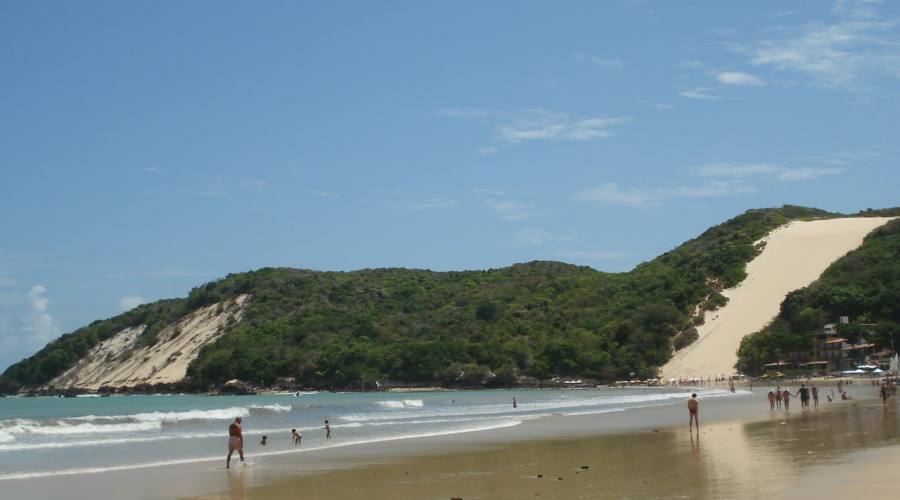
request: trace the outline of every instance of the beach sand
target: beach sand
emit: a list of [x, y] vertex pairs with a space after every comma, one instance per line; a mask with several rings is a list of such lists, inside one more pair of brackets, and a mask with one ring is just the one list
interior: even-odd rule
[[704, 324], [698, 327], [699, 338], [691, 345], [677, 352], [661, 371], [664, 377], [703, 377], [733, 373], [737, 357], [736, 352], [743, 337], [761, 329], [775, 317], [784, 298], [788, 292], [807, 286], [819, 277], [830, 264], [861, 244], [865, 235], [892, 219], [885, 217], [849, 218], [792, 222], [775, 230], [764, 238], [766, 245], [762, 253], [747, 265], [747, 278], [736, 287], [723, 292], [730, 300], [723, 308], [706, 314]]
[[[678, 405], [587, 417], [552, 417], [514, 431], [480, 436], [481, 440], [441, 440], [405, 450], [392, 449], [394, 444], [384, 442], [380, 451], [371, 449], [325, 458], [318, 473], [299, 468], [292, 474], [285, 469], [263, 480], [258, 470], [239, 469], [228, 474], [228, 483], [220, 490], [199, 497], [206, 499], [282, 499], [303, 497], [315, 499], [478, 498], [506, 499], [539, 498], [834, 498], [829, 484], [843, 485], [850, 492], [864, 476], [867, 490], [876, 491], [894, 480], [880, 460], [900, 456], [900, 422], [894, 400], [884, 409], [871, 387], [854, 388], [858, 400], [822, 403], [819, 410], [802, 411], [796, 399], [790, 412], [768, 410], [764, 389], [743, 398], [705, 401], [701, 403], [701, 432], [688, 432], [686, 411]], [[335, 469], [334, 459], [347, 461], [347, 468]], [[864, 469], [876, 471], [866, 476]]]

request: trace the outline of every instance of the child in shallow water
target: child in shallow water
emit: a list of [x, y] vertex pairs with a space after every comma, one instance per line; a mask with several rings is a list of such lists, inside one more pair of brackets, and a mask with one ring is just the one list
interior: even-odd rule
[[265, 435], [263, 435], [259, 444], [259, 446], [266, 446], [267, 442], [267, 436]]

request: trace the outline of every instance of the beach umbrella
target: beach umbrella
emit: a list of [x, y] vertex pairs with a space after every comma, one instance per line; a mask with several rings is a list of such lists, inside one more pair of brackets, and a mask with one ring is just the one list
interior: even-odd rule
[[880, 369], [881, 368], [877, 368], [871, 373], [876, 373], [881, 374], [879, 373], [884, 373], [884, 370]]

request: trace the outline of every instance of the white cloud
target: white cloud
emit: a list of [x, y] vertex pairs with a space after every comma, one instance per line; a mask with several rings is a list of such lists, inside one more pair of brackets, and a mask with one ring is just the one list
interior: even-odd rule
[[441, 197], [428, 197], [422, 198], [401, 201], [393, 204], [403, 208], [414, 210], [420, 210], [443, 209], [455, 207], [460, 203], [456, 200], [451, 198]]
[[604, 57], [594, 54], [576, 53], [572, 55], [573, 60], [578, 63], [588, 63], [603, 67], [610, 68], [622, 66], [622, 59], [617, 57]]
[[516, 221], [526, 219], [539, 214], [534, 211], [534, 207], [530, 204], [508, 199], [487, 199], [479, 202], [478, 204], [488, 209], [496, 214], [504, 220], [511, 221]]
[[28, 344], [33, 345], [41, 345], [46, 343], [60, 335], [60, 330], [52, 316], [48, 311], [49, 302], [46, 296], [47, 289], [41, 285], [34, 285], [26, 295], [27, 302], [30, 308], [28, 320], [25, 330], [29, 335]]
[[498, 147], [494, 146], [484, 146], [486, 147], [477, 148], [476, 153], [480, 155], [490, 155], [496, 153], [499, 149]]
[[747, 53], [754, 65], [770, 67], [780, 71], [805, 75], [813, 85], [857, 91], [868, 90], [878, 78], [900, 79], [900, 38], [895, 20], [885, 21], [879, 19], [873, 2], [837, 2], [834, 12], [836, 19], [829, 23], [815, 23], [779, 30], [779, 35], [758, 40], [754, 43], [735, 46], [738, 50]]
[[483, 155], [496, 153], [502, 146], [522, 143], [530, 141], [553, 140], [582, 141], [610, 138], [616, 128], [633, 120], [631, 116], [611, 116], [574, 118], [568, 114], [539, 108], [523, 109], [512, 111], [490, 111], [467, 107], [439, 109], [435, 113], [438, 117], [449, 118], [473, 119], [492, 125], [496, 133], [495, 140], [500, 143], [479, 148], [476, 152]]
[[464, 119], [477, 118], [486, 118], [498, 115], [495, 111], [481, 109], [476, 107], [465, 106], [463, 107], [454, 107], [442, 108], [435, 111], [435, 115], [442, 118], [460, 118]]
[[322, 198], [332, 198], [338, 195], [330, 191], [318, 190], [313, 190], [309, 189], [305, 192], [310, 195]]
[[514, 238], [514, 243], [517, 245], [524, 245], [539, 246], [551, 243], [555, 243], [563, 241], [570, 241], [574, 238], [568, 237], [560, 236], [551, 232], [540, 229], [523, 229], [516, 234]]
[[786, 182], [808, 180], [820, 177], [839, 174], [843, 172], [843, 168], [833, 167], [787, 167], [771, 164], [709, 163], [693, 168], [692, 173], [700, 177], [733, 179], [757, 177], [769, 180]]
[[615, 183], [604, 183], [575, 193], [574, 197], [576, 201], [601, 203], [637, 207], [651, 207], [660, 205], [663, 201], [671, 199], [688, 198], [721, 197], [755, 191], [753, 187], [739, 180], [732, 180], [726, 181], [712, 180], [696, 185], [678, 186], [662, 188], [621, 188]]
[[716, 77], [719, 82], [726, 85], [747, 86], [765, 86], [765, 81], [758, 77], [747, 73], [739, 72], [720, 72]]
[[693, 99], [717, 101], [722, 99], [720, 97], [707, 93], [714, 89], [707, 87], [697, 87], [692, 89], [683, 91], [679, 93], [680, 96]]
[[131, 296], [127, 296], [121, 297], [118, 301], [118, 305], [121, 311], [128, 311], [138, 306], [147, 302], [144, 298], [140, 296], [133, 295]]
[[537, 140], [564, 140], [579, 141], [608, 138], [612, 136], [614, 127], [633, 121], [631, 117], [623, 116], [589, 118], [578, 120], [574, 119], [567, 114], [540, 109], [534, 109], [522, 114], [515, 119], [498, 127], [497, 131], [504, 142], [511, 143], [518, 143]]

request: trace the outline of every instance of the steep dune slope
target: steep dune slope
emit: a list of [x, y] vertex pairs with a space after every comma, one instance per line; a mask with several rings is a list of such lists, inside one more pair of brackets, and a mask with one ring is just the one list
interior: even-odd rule
[[736, 352], [743, 337], [762, 328], [778, 314], [780, 304], [788, 292], [807, 286], [818, 278], [831, 263], [861, 245], [866, 234], [889, 221], [889, 217], [831, 219], [806, 222], [795, 221], [778, 228], [762, 240], [767, 243], [762, 253], [747, 265], [747, 278], [736, 287], [722, 292], [730, 300], [723, 308], [706, 314], [706, 322], [698, 328], [700, 338], [691, 345], [677, 352], [661, 370], [663, 377], [708, 376], [733, 373], [737, 357]]
[[197, 357], [201, 348], [205, 345], [216, 340], [223, 334], [228, 323], [240, 321], [250, 295], [241, 295], [233, 299], [201, 308], [162, 330], [157, 335], [158, 340], [153, 346], [140, 346], [137, 341], [145, 329], [144, 325], [125, 329], [96, 346], [74, 366], [50, 382], [48, 387], [96, 390], [102, 386], [129, 387], [145, 384], [175, 383], [184, 378], [190, 362]]

